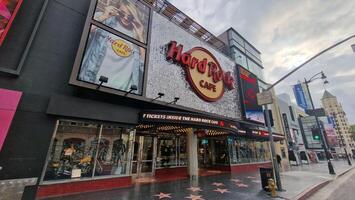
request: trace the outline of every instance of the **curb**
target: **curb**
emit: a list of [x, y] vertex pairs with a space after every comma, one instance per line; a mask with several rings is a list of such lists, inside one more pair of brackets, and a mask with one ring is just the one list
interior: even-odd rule
[[316, 192], [324, 187], [331, 182], [339, 177], [343, 176], [351, 170], [355, 168], [355, 166], [352, 167], [346, 170], [338, 175], [336, 175], [333, 179], [324, 181], [320, 183], [315, 185], [311, 188], [302, 192], [302, 193], [296, 196], [293, 200], [305, 200], [311, 196]]

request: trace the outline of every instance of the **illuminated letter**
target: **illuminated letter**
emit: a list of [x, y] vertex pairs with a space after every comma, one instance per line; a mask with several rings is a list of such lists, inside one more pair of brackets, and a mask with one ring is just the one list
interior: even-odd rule
[[198, 63], [197, 68], [200, 73], [204, 74], [206, 70], [207, 64], [207, 60], [205, 57], [203, 60]]
[[168, 60], [172, 60], [176, 62], [180, 62], [182, 49], [183, 49], [183, 46], [181, 45], [176, 46], [177, 43], [175, 41], [171, 41], [168, 46], [167, 59]]

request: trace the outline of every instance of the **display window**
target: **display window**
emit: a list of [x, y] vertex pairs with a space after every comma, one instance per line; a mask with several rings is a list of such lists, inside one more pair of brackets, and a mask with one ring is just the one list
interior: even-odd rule
[[264, 141], [258, 141], [250, 139], [240, 138], [231, 138], [231, 142], [229, 142], [230, 156], [231, 160], [231, 164], [247, 163], [260, 162], [268, 161], [270, 160], [269, 147], [268, 142]]
[[134, 135], [135, 129], [124, 128], [114, 125], [108, 125], [76, 121], [59, 120], [57, 124], [54, 140], [52, 141], [43, 180], [45, 181], [66, 180], [87, 178], [91, 178], [99, 176], [127, 175], [129, 173], [131, 152], [131, 139]]
[[108, 78], [108, 82], [103, 85], [113, 89], [124, 91], [129, 91], [132, 86], [137, 86], [133, 93], [142, 94], [144, 66], [144, 61], [146, 52], [144, 48], [139, 46], [120, 37], [96, 26], [92, 25], [83, 59], [81, 64], [80, 71], [78, 75], [78, 80], [79, 80], [95, 84], [100, 84], [100, 77], [104, 76]]
[[186, 166], [187, 164], [186, 140], [186, 137], [182, 136], [177, 136], [170, 134], [164, 134], [158, 136], [157, 145], [157, 150], [156, 167], [159, 168], [173, 167], [180, 166]]
[[95, 10], [94, 19], [95, 20], [107, 26], [131, 37], [141, 42], [146, 43], [147, 34], [148, 30], [149, 14], [149, 8], [142, 3], [136, 0], [98, 0], [97, 5]]

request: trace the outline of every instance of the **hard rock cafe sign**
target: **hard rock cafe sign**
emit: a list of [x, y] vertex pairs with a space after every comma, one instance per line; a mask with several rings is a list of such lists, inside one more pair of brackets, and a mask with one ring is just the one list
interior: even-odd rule
[[166, 55], [166, 59], [175, 63], [183, 67], [186, 73], [186, 77], [191, 86], [194, 90], [197, 95], [204, 100], [210, 102], [214, 102], [218, 100], [223, 96], [225, 89], [231, 90], [234, 89], [234, 80], [232, 72], [224, 72], [217, 60], [207, 49], [200, 47], [195, 47], [189, 50], [190, 51], [183, 52], [183, 45], [179, 44], [178, 46], [176, 41], [171, 41], [168, 45]]

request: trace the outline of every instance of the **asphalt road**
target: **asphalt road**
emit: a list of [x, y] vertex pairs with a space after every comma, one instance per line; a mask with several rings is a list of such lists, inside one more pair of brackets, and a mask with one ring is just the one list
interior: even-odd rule
[[340, 177], [323, 188], [316, 193], [307, 200], [317, 200], [321, 199], [328, 200], [354, 200], [355, 198], [355, 169], [354, 167], [351, 171]]

